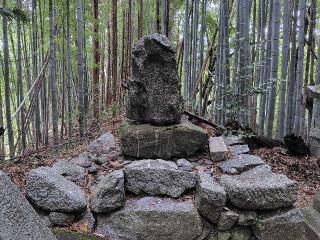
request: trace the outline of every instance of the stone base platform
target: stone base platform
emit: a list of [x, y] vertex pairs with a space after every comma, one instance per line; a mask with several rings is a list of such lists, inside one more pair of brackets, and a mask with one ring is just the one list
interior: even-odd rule
[[168, 159], [192, 156], [199, 150], [208, 143], [208, 136], [206, 131], [184, 119], [181, 123], [167, 126], [155, 126], [148, 124], [142, 124], [130, 121], [123, 123], [118, 130], [121, 142], [123, 154], [128, 157], [139, 159]]

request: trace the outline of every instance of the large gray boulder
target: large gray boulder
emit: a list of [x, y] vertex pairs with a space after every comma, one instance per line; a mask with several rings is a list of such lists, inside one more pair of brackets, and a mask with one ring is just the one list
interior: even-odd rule
[[125, 202], [125, 195], [124, 178], [124, 174], [122, 170], [118, 170], [111, 173], [106, 176], [101, 180], [96, 188], [90, 201], [92, 211], [96, 213], [106, 213], [114, 210], [123, 206]]
[[202, 232], [202, 223], [201, 218], [197, 212], [191, 200], [185, 201], [177, 201], [172, 199], [152, 197], [147, 197], [137, 200], [127, 201], [124, 208], [110, 215], [103, 215], [99, 214], [97, 217], [97, 226], [96, 233], [110, 238], [114, 240], [192, 240], [197, 238]]
[[135, 194], [161, 195], [165, 195], [173, 197], [178, 197], [187, 190], [192, 188], [196, 186], [196, 177], [192, 173], [184, 171], [178, 170], [177, 165], [173, 162], [166, 161], [162, 160], [140, 160], [142, 161], [137, 161], [130, 164], [125, 168], [126, 188], [131, 192]]
[[232, 174], [237, 173], [241, 173], [245, 171], [249, 170], [255, 167], [265, 164], [265, 163], [260, 157], [253, 155], [246, 154], [242, 154], [234, 157], [230, 160], [225, 161], [220, 163], [218, 163], [218, 167], [221, 169], [223, 173]]
[[183, 99], [180, 92], [181, 87], [178, 75], [174, 48], [169, 40], [164, 35], [158, 34], [152, 34], [141, 39], [133, 48], [133, 79], [128, 82], [128, 99], [127, 114], [128, 118], [145, 123], [150, 123], [156, 125], [165, 125], [178, 123], [180, 121], [183, 111]]
[[86, 208], [86, 199], [84, 193], [80, 188], [72, 182], [66, 179], [60, 175], [50, 168], [46, 167], [41, 167], [30, 171], [27, 177], [26, 184], [26, 195], [30, 202], [35, 206], [43, 210], [70, 213], [75, 213], [84, 211]]
[[217, 182], [213, 181], [213, 178], [209, 174], [205, 173], [199, 173], [197, 189], [195, 197], [195, 204], [200, 215], [213, 223], [217, 223], [219, 219], [221, 213], [226, 203], [226, 193], [222, 186]]
[[259, 215], [257, 223], [254, 229], [255, 234], [259, 240], [273, 240], [277, 239], [282, 240], [306, 240], [305, 233], [305, 225], [302, 213], [299, 209], [294, 209], [287, 211], [280, 211], [273, 213]]
[[17, 187], [12, 183], [7, 175], [0, 170], [0, 239], [5, 240], [37, 240], [41, 239], [52, 240], [57, 240], [54, 236], [32, 207], [19, 191]]
[[284, 175], [267, 172], [258, 174], [253, 173], [251, 174], [245, 173], [233, 176], [227, 175], [222, 175], [220, 182], [225, 189], [228, 201], [235, 207], [248, 210], [268, 210], [292, 206], [296, 202], [298, 189], [296, 182], [289, 179]]
[[75, 181], [82, 180], [86, 177], [85, 176], [86, 173], [84, 168], [71, 162], [64, 160], [59, 160], [59, 161], [55, 163], [52, 167], [52, 169], [62, 176], [63, 176], [70, 180]]
[[116, 146], [117, 148], [115, 137], [109, 132], [102, 135], [97, 139], [91, 142], [88, 146], [88, 151], [93, 154], [99, 155], [103, 154], [107, 154], [112, 150], [116, 149]]
[[185, 120], [178, 124], [167, 126], [155, 126], [148, 124], [139, 124], [128, 121], [121, 125], [118, 130], [121, 141], [122, 149], [124, 156], [142, 159], [166, 159], [186, 157], [194, 155], [199, 150], [208, 143], [208, 136], [205, 130], [195, 125], [188, 121]]

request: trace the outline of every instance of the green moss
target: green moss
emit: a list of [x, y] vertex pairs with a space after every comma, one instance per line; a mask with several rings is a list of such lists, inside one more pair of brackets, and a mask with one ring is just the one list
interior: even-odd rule
[[94, 236], [83, 234], [82, 234], [75, 232], [69, 232], [62, 229], [61, 229], [56, 228], [51, 231], [54, 233], [58, 240], [100, 240], [102, 239]]

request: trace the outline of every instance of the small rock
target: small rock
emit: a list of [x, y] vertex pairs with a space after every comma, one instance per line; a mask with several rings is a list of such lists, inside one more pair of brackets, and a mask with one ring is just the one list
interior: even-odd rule
[[242, 154], [248, 154], [250, 150], [248, 146], [249, 145], [232, 145], [234, 146], [230, 146], [230, 150], [233, 156], [236, 156]]
[[92, 211], [96, 213], [106, 213], [114, 210], [119, 208], [123, 206], [125, 202], [124, 176], [123, 171], [119, 170], [120, 171], [115, 171], [109, 174], [102, 179], [99, 183], [97, 187], [94, 192], [90, 202]]
[[120, 210], [107, 215], [98, 214], [97, 219], [97, 224], [96, 233], [111, 239], [123, 239], [138, 240], [145, 239], [151, 240], [155, 239], [160, 240], [186, 240], [197, 239], [203, 231], [201, 218], [193, 204], [192, 200], [182, 201], [167, 198], [149, 197], [146, 197], [136, 200], [127, 201], [124, 207]]
[[180, 171], [175, 163], [162, 160], [158, 159], [159, 160], [142, 160], [134, 162], [129, 165], [125, 168], [126, 186], [127, 190], [135, 194], [141, 194], [143, 193], [151, 195], [165, 195], [173, 197], [179, 197], [182, 193], [191, 188], [195, 187], [196, 183], [196, 177], [191, 173], [183, 171]]
[[91, 142], [88, 147], [88, 151], [94, 154], [100, 155], [103, 154], [108, 154], [110, 151], [111, 150], [116, 148], [116, 144], [115, 137], [110, 133], [106, 133], [102, 135], [99, 138]]
[[257, 217], [257, 213], [252, 211], [244, 211], [240, 213], [239, 216], [238, 224], [244, 226], [248, 226], [257, 224], [256, 223]]
[[228, 175], [222, 175], [220, 181], [227, 194], [228, 201], [235, 207], [248, 210], [268, 210], [292, 206], [297, 200], [298, 187], [296, 182], [289, 179], [284, 175], [272, 173], [264, 174], [253, 174], [243, 173], [239, 175], [232, 176]]
[[102, 165], [108, 163], [108, 160], [106, 155], [101, 155], [103, 156], [100, 156], [95, 159], [95, 163], [98, 165]]
[[218, 164], [218, 166], [222, 171], [223, 173], [230, 174], [241, 173], [261, 165], [264, 165], [265, 163], [260, 157], [252, 155], [247, 154], [244, 154], [236, 156], [230, 160], [225, 161]]
[[224, 142], [223, 137], [211, 137], [209, 140], [209, 142], [210, 156], [213, 161], [218, 162], [226, 159], [227, 154], [228, 150], [226, 145]]
[[227, 146], [240, 145], [242, 145], [246, 143], [238, 136], [230, 135], [232, 136], [227, 136], [223, 137], [224, 141]]
[[75, 219], [75, 215], [74, 214], [70, 214], [57, 212], [52, 212], [49, 214], [49, 218], [51, 222], [54, 226], [67, 227], [71, 225]]
[[213, 223], [217, 223], [220, 217], [220, 215], [226, 203], [226, 193], [223, 188], [219, 183], [215, 182], [211, 176], [205, 173], [199, 173], [197, 189], [195, 199], [195, 204], [200, 215], [201, 215], [206, 219]]
[[29, 200], [37, 207], [43, 210], [49, 211], [53, 211], [71, 213], [81, 212], [85, 210], [87, 206], [85, 197], [84, 193], [79, 186], [68, 180], [63, 177], [50, 168], [46, 167], [40, 167], [29, 172], [27, 177], [26, 184], [26, 195]]
[[188, 160], [184, 159], [178, 159], [177, 162], [177, 164], [180, 170], [191, 172], [193, 168], [193, 166]]
[[90, 167], [95, 160], [96, 158], [95, 156], [88, 152], [83, 152], [85, 153], [81, 153], [76, 157], [71, 160], [71, 162], [80, 166], [86, 168]]
[[89, 174], [96, 174], [97, 172], [97, 167], [94, 163], [92, 166], [87, 169]]
[[222, 231], [226, 231], [229, 230], [235, 225], [239, 218], [239, 215], [236, 213], [232, 211], [224, 211], [226, 212], [222, 212], [220, 217], [219, 219], [218, 226], [218, 230]]
[[320, 192], [318, 192], [315, 197], [313, 204], [313, 206], [315, 209], [316, 210], [320, 213]]
[[82, 167], [78, 165], [72, 163], [65, 160], [61, 160], [57, 162], [52, 166], [52, 169], [61, 175], [72, 181], [74, 181], [83, 180], [85, 177], [85, 169]]
[[257, 223], [254, 230], [256, 236], [260, 239], [266, 240], [285, 239], [294, 239], [305, 240], [305, 225], [304, 221], [303, 216], [300, 210], [296, 209], [293, 209], [288, 211], [278, 211], [273, 213], [265, 214], [261, 214], [258, 218]]

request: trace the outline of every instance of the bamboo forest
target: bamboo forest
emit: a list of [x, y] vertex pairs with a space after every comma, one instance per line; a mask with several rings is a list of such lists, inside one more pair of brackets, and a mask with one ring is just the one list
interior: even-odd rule
[[100, 240], [316, 240], [320, 239], [320, 0], [0, 0], [0, 240]]

